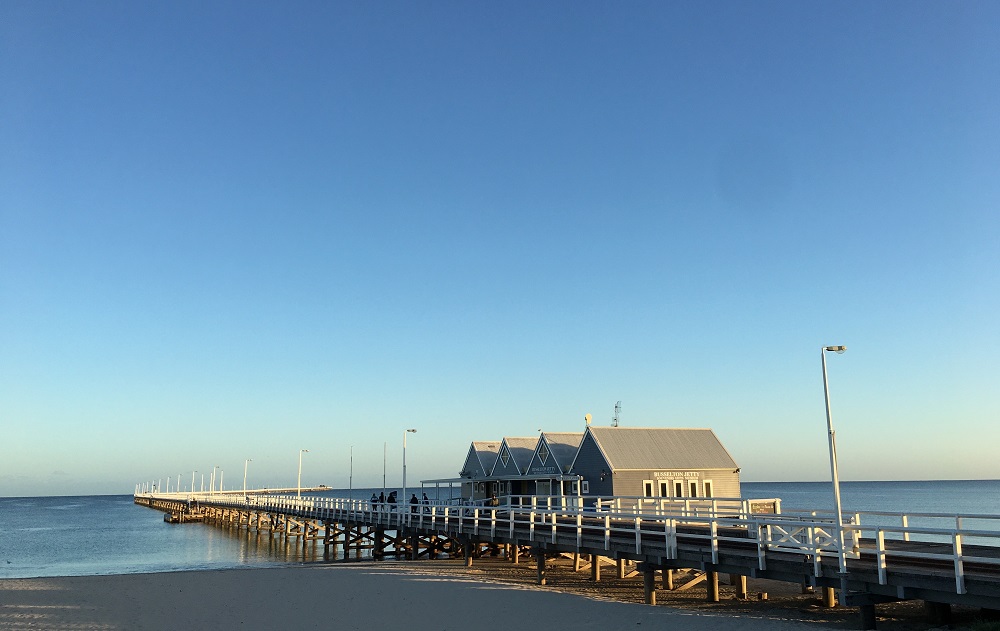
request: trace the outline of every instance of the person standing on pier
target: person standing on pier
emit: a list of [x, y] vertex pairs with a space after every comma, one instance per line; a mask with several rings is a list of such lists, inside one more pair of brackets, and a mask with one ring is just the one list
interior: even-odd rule
[[410, 512], [414, 514], [417, 512], [417, 506], [419, 502], [418, 497], [413, 493], [409, 502], [411, 506]]

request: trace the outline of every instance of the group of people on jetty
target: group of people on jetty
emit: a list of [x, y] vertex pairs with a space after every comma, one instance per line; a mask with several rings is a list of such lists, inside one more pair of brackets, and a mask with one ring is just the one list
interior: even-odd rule
[[[374, 511], [379, 512], [388, 512], [397, 510], [397, 491], [391, 491], [387, 497], [383, 491], [377, 497], [373, 492], [370, 502]], [[409, 500], [410, 508], [410, 512], [414, 513], [418, 512], [417, 506], [421, 504], [425, 505], [429, 504], [429, 499], [425, 492], [422, 495], [422, 500], [417, 498], [414, 492]]]

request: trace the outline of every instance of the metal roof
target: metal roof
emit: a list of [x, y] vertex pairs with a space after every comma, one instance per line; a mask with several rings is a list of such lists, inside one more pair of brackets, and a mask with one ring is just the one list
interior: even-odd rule
[[538, 441], [538, 437], [504, 437], [503, 442], [506, 443], [510, 456], [513, 460], [519, 472], [524, 473], [534, 453]]
[[542, 435], [548, 448], [550, 453], [564, 470], [572, 464], [584, 435], [584, 432], [574, 433], [555, 433], [543, 432]]
[[472, 446], [475, 451], [483, 469], [485, 475], [490, 475], [492, 467], [496, 460], [500, 447], [501, 443], [497, 441], [473, 441]]
[[592, 427], [588, 429], [607, 459], [613, 470], [720, 469], [737, 469], [739, 467], [711, 429], [643, 428], [619, 427]]

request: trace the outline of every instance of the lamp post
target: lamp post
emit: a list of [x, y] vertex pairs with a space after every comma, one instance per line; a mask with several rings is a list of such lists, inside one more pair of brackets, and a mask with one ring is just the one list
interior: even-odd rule
[[300, 449], [299, 456], [298, 478], [297, 487], [297, 497], [301, 499], [301, 481], [302, 459], [302, 453], [307, 453], [310, 451], [307, 449]]
[[220, 467], [219, 486], [219, 493], [221, 494], [223, 491], [223, 486], [224, 472]]
[[353, 500], [353, 493], [352, 495], [353, 487], [353, 446], [350, 446], [350, 453], [349, 484], [349, 493], [348, 498]]
[[824, 346], [821, 353], [828, 434], [831, 474], [834, 495], [835, 511], [835, 518], [837, 529], [839, 568], [841, 573], [846, 572], [846, 557], [844, 547], [843, 519], [835, 438], [835, 432], [833, 428], [831, 411], [827, 372], [826, 357], [827, 352], [835, 352], [842, 355], [846, 350], [846, 346]]
[[407, 489], [406, 484], [406, 475], [407, 471], [406, 464], [406, 457], [407, 435], [409, 433], [416, 433], [417, 429], [407, 429], [404, 431], [403, 444], [402, 471], [402, 492], [403, 496], [400, 501], [403, 505], [408, 502], [408, 498], [406, 498]]
[[195, 493], [195, 475], [198, 471], [194, 470], [192, 472], [192, 479], [190, 492], [193, 493], [191, 494]]
[[244, 476], [243, 487], [244, 496], [246, 496], [247, 484], [247, 477], [248, 465], [253, 459], [246, 459], [245, 462]]
[[213, 467], [212, 473], [210, 479], [210, 494], [214, 495], [215, 491], [215, 471], [219, 468], [217, 465]]

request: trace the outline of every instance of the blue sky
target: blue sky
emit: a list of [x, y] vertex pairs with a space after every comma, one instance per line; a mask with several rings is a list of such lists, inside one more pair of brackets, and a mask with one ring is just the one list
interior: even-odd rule
[[823, 480], [829, 475], [819, 348], [844, 343], [850, 350], [828, 362], [843, 479], [997, 478], [1000, 277], [1000, 6], [990, 2], [506, 3], [14, 2], [0, 4], [0, 495], [128, 493], [136, 482], [223, 467], [227, 482], [239, 483], [248, 457], [250, 485], [294, 485], [299, 449], [306, 448], [303, 483], [346, 486], [353, 445], [355, 486], [380, 485], [386, 444], [389, 484], [399, 484], [403, 429], [418, 428], [408, 443], [409, 480], [457, 475], [470, 441], [583, 429], [584, 413], [607, 425], [619, 399], [623, 426], [713, 427], [750, 480]]

